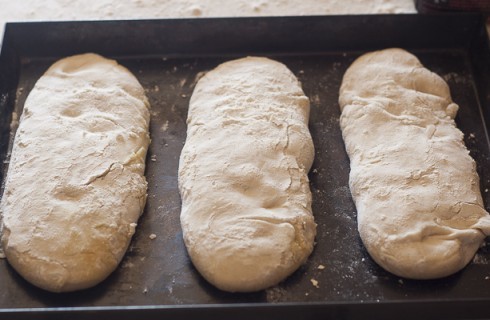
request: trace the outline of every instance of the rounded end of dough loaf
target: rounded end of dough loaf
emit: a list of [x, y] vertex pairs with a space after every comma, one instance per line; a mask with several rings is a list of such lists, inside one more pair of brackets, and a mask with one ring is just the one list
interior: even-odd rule
[[117, 267], [120, 262], [112, 252], [99, 252], [98, 254], [86, 253], [82, 253], [69, 259], [69, 258], [51, 260], [45, 257], [38, 257], [25, 252], [21, 253], [9, 247], [7, 241], [2, 240], [5, 255], [10, 265], [26, 280], [32, 284], [42, 289], [55, 293], [76, 291], [86, 289], [95, 286], [107, 278]]
[[465, 267], [472, 259], [485, 236], [480, 231], [471, 229], [467, 230], [456, 230], [448, 233], [447, 229], [434, 230], [434, 234], [402, 236], [393, 235], [388, 238], [383, 240], [379, 239], [379, 233], [375, 231], [371, 234], [361, 231], [361, 237], [371, 257], [382, 267], [389, 272], [401, 277], [409, 279], [420, 280], [437, 279], [452, 275]]
[[[382, 50], [365, 53], [354, 61], [345, 72], [339, 92], [339, 105], [342, 112], [347, 105], [363, 106], [367, 104], [376, 102], [385, 105], [387, 110], [396, 115], [411, 110], [405, 106], [409, 105], [410, 99], [407, 95], [419, 95], [426, 103], [423, 108], [429, 108], [435, 111], [439, 111], [445, 114], [446, 108], [452, 101], [448, 84], [440, 76], [424, 67], [416, 56], [400, 48], [391, 48]], [[458, 111], [451, 107], [454, 114]]]
[[[11, 266], [27, 281], [38, 287], [51, 292], [68, 292], [90, 288], [96, 285], [108, 277], [116, 268], [120, 262], [132, 236], [135, 230], [134, 224], [130, 224], [126, 228], [122, 226], [118, 231], [114, 231], [113, 235], [101, 239], [99, 235], [91, 234], [87, 236], [90, 238], [72, 238], [81, 230], [76, 230], [67, 233], [65, 239], [40, 239], [35, 236], [28, 237], [17, 234], [12, 236], [9, 229], [5, 228], [2, 238], [2, 244], [6, 258]], [[30, 244], [31, 240], [39, 243], [35, 245]], [[52, 252], [50, 256], [46, 254], [45, 250]], [[113, 242], [120, 247], [115, 248]], [[77, 241], [80, 244], [72, 244]]]
[[[211, 233], [202, 238], [194, 232], [191, 236], [184, 235], [189, 254], [195, 267], [206, 280], [221, 290], [232, 292], [252, 292], [266, 289], [277, 284], [286, 278], [304, 264], [313, 249], [314, 238], [316, 233], [316, 225], [310, 215], [293, 223], [269, 220], [238, 219], [235, 224], [221, 227], [220, 229], [216, 224]], [[199, 246], [196, 245], [195, 241], [199, 241]]]

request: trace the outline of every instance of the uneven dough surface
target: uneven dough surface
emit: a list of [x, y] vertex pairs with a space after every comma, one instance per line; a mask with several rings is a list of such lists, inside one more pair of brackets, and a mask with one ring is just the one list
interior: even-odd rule
[[417, 279], [426, 279], [443, 277], [459, 271], [472, 259], [486, 235], [490, 234], [490, 217], [484, 208], [475, 164], [463, 142], [463, 133], [456, 127], [454, 119], [459, 108], [451, 99], [449, 88], [443, 79], [423, 67], [416, 57], [401, 49], [388, 49], [366, 54], [357, 59], [345, 73], [340, 91], [339, 101], [342, 112], [340, 123], [347, 152], [351, 160], [350, 187], [358, 212], [358, 228], [363, 242], [373, 259], [385, 269], [399, 276]]
[[115, 269], [125, 253], [136, 226], [137, 221], [145, 206], [147, 185], [144, 175], [145, 157], [149, 142], [149, 105], [143, 89], [135, 77], [126, 69], [115, 62], [93, 54], [84, 54], [63, 59], [53, 64], [37, 82], [26, 100], [19, 127], [16, 133], [4, 192], [0, 207], [3, 217], [3, 231], [2, 244], [9, 263], [28, 281], [41, 288], [56, 292], [77, 290], [92, 286], [103, 280]]
[[181, 223], [188, 252], [196, 268], [211, 283], [222, 290], [231, 291], [256, 291], [275, 285], [296, 270], [307, 259], [313, 248], [316, 227], [311, 210], [311, 196], [307, 174], [313, 162], [314, 152], [312, 140], [307, 126], [309, 114], [309, 102], [295, 76], [282, 64], [266, 58], [249, 57], [224, 63], [206, 74], [197, 84], [191, 98], [187, 121], [188, 125], [187, 139], [180, 158], [179, 175], [179, 186], [182, 199]]

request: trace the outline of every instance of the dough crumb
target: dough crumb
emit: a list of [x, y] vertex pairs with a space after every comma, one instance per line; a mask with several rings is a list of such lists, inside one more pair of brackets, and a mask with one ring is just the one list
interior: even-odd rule
[[321, 264], [317, 267], [317, 269], [322, 270], [326, 269], [325, 268], [325, 266]]
[[311, 282], [314, 287], [319, 288], [319, 282], [315, 279], [311, 278], [313, 279], [310, 279]]
[[487, 276], [486, 275], [485, 280], [489, 280], [490, 278], [490, 276]]
[[399, 279], [398, 282], [399, 284], [403, 285], [404, 283], [403, 279]]
[[154, 91], [156, 92], [160, 92], [158, 91], [160, 90], [158, 85], [155, 85], [154, 87]]
[[157, 160], [157, 159], [156, 155], [152, 155], [150, 158], [150, 159], [152, 162], [156, 162]]
[[143, 293], [146, 294], [147, 294], [148, 291], [147, 288], [144, 288]]
[[152, 233], [152, 234], [149, 235], [149, 238], [152, 240], [156, 239], [157, 235]]

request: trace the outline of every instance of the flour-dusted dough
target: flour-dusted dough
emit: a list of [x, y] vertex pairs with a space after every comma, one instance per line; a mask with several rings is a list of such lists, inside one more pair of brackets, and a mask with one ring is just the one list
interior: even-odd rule
[[129, 71], [115, 62], [93, 54], [84, 54], [63, 59], [53, 64], [37, 82], [26, 100], [20, 124], [15, 137], [5, 188], [0, 208], [3, 215], [3, 232], [2, 243], [9, 263], [26, 279], [35, 285], [47, 290], [56, 292], [77, 290], [93, 286], [107, 277], [116, 267], [124, 255], [135, 229], [136, 223], [145, 205], [147, 184], [144, 176], [145, 156], [149, 142], [149, 105], [142, 87]]
[[490, 234], [490, 218], [483, 206], [475, 164], [464, 144], [462, 132], [456, 128], [454, 118], [459, 107], [452, 102], [448, 86], [443, 79], [423, 67], [416, 57], [401, 49], [388, 49], [363, 55], [352, 64], [345, 74], [340, 91], [340, 105], [342, 112], [340, 123], [347, 151], [351, 162], [350, 187], [358, 212], [358, 227], [362, 240], [373, 259], [388, 271], [403, 277], [421, 279], [444, 277], [462, 269], [473, 257], [486, 235]]
[[313, 249], [316, 226], [311, 210], [311, 196], [307, 174], [314, 158], [314, 148], [308, 128], [309, 102], [295, 76], [282, 64], [266, 58], [249, 57], [224, 63], [208, 73], [198, 82], [192, 96], [189, 109], [187, 139], [181, 155], [179, 171], [179, 186], [182, 199], [181, 223], [187, 248], [194, 265], [207, 280], [220, 289], [228, 291], [257, 291], [277, 284], [303, 264]]

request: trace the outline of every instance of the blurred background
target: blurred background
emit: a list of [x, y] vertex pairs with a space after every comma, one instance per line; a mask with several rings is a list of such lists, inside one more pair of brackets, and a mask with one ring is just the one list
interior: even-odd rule
[[121, 1], [105, 0], [46, 0], [42, 1], [30, 0], [0, 0], [0, 34], [3, 34], [4, 23], [12, 21], [78, 20], [136, 19], [177, 18], [256, 16], [308, 15], [357, 14], [396, 13], [415, 13], [416, 9], [413, 0], [225, 0], [125, 0]]

